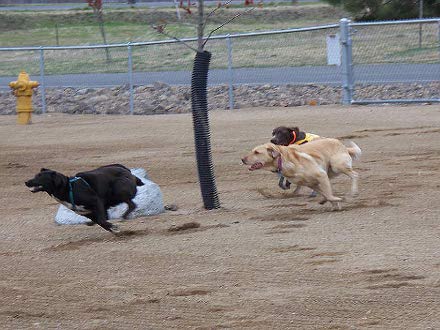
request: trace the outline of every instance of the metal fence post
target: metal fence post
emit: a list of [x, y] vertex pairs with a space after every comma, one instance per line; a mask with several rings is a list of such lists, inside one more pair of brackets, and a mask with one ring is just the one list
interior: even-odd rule
[[349, 27], [350, 20], [344, 18], [340, 20], [340, 29], [341, 39], [342, 55], [341, 59], [343, 92], [342, 104], [349, 105], [353, 99], [353, 74], [352, 51], [352, 42], [350, 32], [350, 25]]
[[230, 37], [230, 34], [228, 34], [226, 39], [227, 43], [228, 59], [228, 84], [229, 104], [229, 108], [230, 110], [234, 109], [234, 105], [233, 84], [233, 78], [232, 49], [232, 41]]
[[134, 99], [133, 80], [133, 74], [132, 55], [132, 46], [130, 42], [129, 42], [127, 47], [128, 49], [128, 69], [129, 89], [129, 110], [130, 114], [134, 114]]
[[440, 20], [436, 23], [438, 23], [438, 35], [439, 49], [439, 55], [440, 53]]
[[[419, 45], [418, 43], [419, 48], [422, 48], [422, 23], [419, 23]], [[423, 0], [419, 0], [419, 19], [422, 19], [423, 17]]]
[[45, 71], [44, 73], [45, 67], [44, 54], [44, 50], [42, 46], [40, 46], [40, 83], [41, 97], [42, 109], [42, 113], [45, 113], [46, 111], [46, 107], [45, 88]]
[[55, 27], [56, 39], [56, 45], [59, 46], [59, 32], [58, 25], [59, 24], [55, 23]]

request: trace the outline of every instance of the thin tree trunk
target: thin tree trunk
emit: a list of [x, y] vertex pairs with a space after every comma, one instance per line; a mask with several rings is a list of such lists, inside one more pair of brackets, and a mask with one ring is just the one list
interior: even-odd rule
[[203, 52], [203, 48], [204, 48], [203, 44], [204, 26], [204, 0], [198, 0], [198, 15], [197, 28], [198, 48], [198, 52]]
[[[104, 27], [104, 23], [103, 19], [102, 12], [97, 12], [96, 14], [100, 30], [103, 40], [104, 44], [107, 44], [107, 41]], [[110, 54], [108, 48], [105, 48], [107, 62], [110, 62], [111, 60]]]

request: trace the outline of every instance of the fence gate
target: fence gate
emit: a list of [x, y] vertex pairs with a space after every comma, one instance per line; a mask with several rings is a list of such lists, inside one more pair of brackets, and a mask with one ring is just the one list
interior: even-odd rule
[[[344, 86], [344, 94], [345, 104], [350, 99], [352, 104], [389, 103], [440, 102], [440, 19], [423, 19], [419, 20], [396, 21], [363, 23], [352, 23], [341, 21], [341, 35]], [[364, 97], [369, 94], [369, 98]]]

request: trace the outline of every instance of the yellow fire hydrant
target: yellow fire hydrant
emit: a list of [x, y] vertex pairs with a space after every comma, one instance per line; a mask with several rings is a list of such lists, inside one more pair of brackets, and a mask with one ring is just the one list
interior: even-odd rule
[[13, 93], [17, 98], [16, 110], [18, 115], [17, 120], [17, 124], [31, 124], [31, 115], [33, 111], [32, 104], [32, 100], [33, 88], [39, 87], [39, 83], [36, 81], [31, 81], [28, 74], [22, 70], [19, 75], [17, 81], [11, 82], [9, 83], [9, 87], [13, 89]]

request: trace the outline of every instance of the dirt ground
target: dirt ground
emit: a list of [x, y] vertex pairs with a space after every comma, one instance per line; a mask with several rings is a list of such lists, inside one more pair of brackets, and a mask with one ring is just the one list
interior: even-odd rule
[[[35, 116], [31, 126], [17, 126], [14, 116], [0, 116], [0, 216], [0, 329], [50, 328], [71, 329], [212, 329], [221, 328], [252, 329], [440, 329], [440, 106], [348, 107], [334, 106], [218, 111], [211, 113], [212, 145], [221, 209], [210, 211], [203, 210], [197, 178], [191, 115], [125, 116], [74, 116], [55, 114]], [[70, 175], [101, 165], [115, 162], [146, 169], [152, 179], [161, 186], [165, 203], [177, 203], [179, 211], [119, 223], [124, 234], [116, 237], [96, 226], [57, 226], [53, 220], [58, 204], [45, 193], [33, 194], [22, 184], [44, 166]], [[254, 146], [268, 141], [273, 127], [282, 124], [295, 125], [321, 135], [353, 140], [363, 149], [363, 156], [353, 167], [360, 172], [360, 197], [349, 197], [350, 180], [342, 177], [333, 180], [336, 195], [346, 197], [340, 212], [331, 212], [331, 205], [319, 205], [316, 198], [309, 198], [305, 188], [299, 197], [279, 190], [275, 174], [260, 171], [252, 172], [240, 164], [240, 157]], [[197, 221], [201, 227], [180, 231], [169, 231], [169, 227]]]

